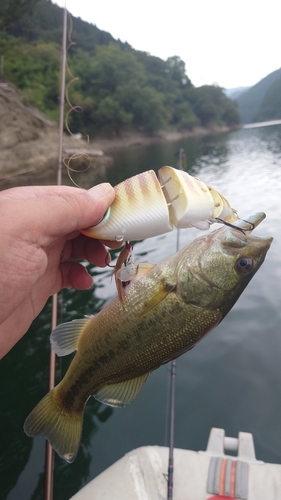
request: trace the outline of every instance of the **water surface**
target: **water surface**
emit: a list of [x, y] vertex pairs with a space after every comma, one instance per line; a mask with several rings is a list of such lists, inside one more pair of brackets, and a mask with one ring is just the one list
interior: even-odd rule
[[[281, 428], [280, 424], [281, 404], [281, 331], [281, 292], [280, 231], [281, 209], [280, 199], [281, 185], [281, 125], [241, 130], [229, 134], [158, 144], [116, 153], [114, 166], [108, 170], [106, 179], [115, 184], [127, 177], [152, 168], [156, 170], [164, 165], [177, 166], [177, 154], [180, 147], [185, 148], [189, 173], [196, 175], [222, 193], [243, 218], [260, 210], [266, 212], [267, 218], [255, 231], [255, 235], [274, 236], [274, 241], [264, 264], [227, 317], [204, 341], [177, 360], [175, 445], [182, 448], [205, 449], [210, 428], [214, 426], [225, 428], [227, 435], [236, 437], [239, 431], [253, 432], [255, 441], [257, 459], [281, 463]], [[1, 379], [0, 395], [1, 443], [0, 456], [1, 498], [11, 500], [43, 499], [44, 439], [31, 439], [24, 435], [22, 426], [27, 414], [46, 392], [48, 381], [50, 306], [49, 302], [27, 334], [0, 363]], [[164, 365], [149, 377], [139, 397], [129, 406], [123, 409], [112, 409], [91, 399], [87, 406], [82, 443], [77, 459], [71, 466], [56, 456], [55, 467], [54, 500], [68, 499], [83, 485], [131, 449], [148, 444], [166, 445], [167, 435], [167, 396], [168, 366]], [[89, 268], [95, 276], [96, 284], [93, 290], [82, 292], [71, 290], [64, 291], [61, 300], [61, 320], [66, 321], [99, 311], [115, 294], [110, 269]], [[168, 234], [137, 243], [135, 247], [135, 260], [155, 262], [176, 251], [176, 231]], [[196, 230], [187, 229], [180, 232], [180, 247], [202, 234]], [[70, 362], [68, 358], [59, 361], [58, 372], [63, 373]]]

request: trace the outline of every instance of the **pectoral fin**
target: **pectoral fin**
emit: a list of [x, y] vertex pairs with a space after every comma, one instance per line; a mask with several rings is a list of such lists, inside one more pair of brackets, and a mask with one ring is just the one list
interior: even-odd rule
[[105, 385], [94, 394], [94, 397], [99, 401], [110, 406], [117, 407], [122, 407], [129, 404], [137, 397], [141, 390], [144, 382], [145, 382], [149, 374], [149, 373], [141, 376], [127, 381], [115, 384], [109, 384]]
[[142, 316], [158, 305], [168, 294], [175, 290], [176, 286], [176, 285], [169, 284], [162, 281], [159, 286], [155, 291], [153, 295], [151, 296], [149, 300], [146, 301], [143, 308], [138, 315], [138, 316]]
[[55, 328], [51, 334], [50, 340], [52, 348], [58, 356], [62, 356], [67, 355], [77, 350], [77, 344], [81, 334], [85, 327], [88, 323], [92, 317], [87, 317], [80, 319], [76, 319], [70, 322], [60, 324]]

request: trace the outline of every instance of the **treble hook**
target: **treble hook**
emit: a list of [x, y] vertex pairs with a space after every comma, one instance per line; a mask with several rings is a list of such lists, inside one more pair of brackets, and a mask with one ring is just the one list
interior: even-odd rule
[[222, 219], [218, 217], [214, 219], [216, 220], [215, 221], [223, 224], [234, 229], [236, 229], [240, 231], [245, 235], [246, 235], [245, 231], [251, 231], [255, 228], [255, 224], [254, 224], [251, 222], [244, 219], [238, 219], [244, 222], [250, 226], [249, 229], [244, 228], [237, 226]]

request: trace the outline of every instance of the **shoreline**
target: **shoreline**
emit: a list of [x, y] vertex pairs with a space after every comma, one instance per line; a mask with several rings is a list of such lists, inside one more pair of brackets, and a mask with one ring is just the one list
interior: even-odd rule
[[[18, 134], [9, 134], [9, 128], [6, 129], [9, 144], [5, 144], [0, 161], [0, 190], [22, 185], [40, 185], [53, 184], [56, 177], [58, 158], [58, 150], [59, 132], [55, 122], [51, 126], [41, 121], [38, 117], [33, 116], [30, 124], [26, 128], [28, 134], [20, 140]], [[92, 140], [88, 141], [81, 137], [77, 137], [64, 134], [63, 141], [63, 153], [65, 158], [71, 158], [71, 167], [77, 170], [75, 176], [87, 168], [90, 160], [92, 176], [92, 184], [102, 182], [107, 168], [111, 166], [114, 160], [112, 154], [117, 151], [142, 147], [167, 141], [177, 141], [181, 139], [200, 137], [225, 133], [235, 130], [241, 127], [219, 127], [215, 125], [208, 128], [197, 127], [191, 131], [180, 132], [176, 131], [163, 131], [149, 136], [143, 133], [131, 132], [124, 133], [120, 136], [113, 138], [98, 137]], [[65, 169], [63, 169], [63, 184], [72, 185], [72, 182]], [[36, 124], [38, 128], [35, 135], [33, 135]]]
[[223, 128], [216, 125], [213, 125], [207, 128], [196, 127], [191, 131], [185, 131], [181, 132], [177, 131], [162, 131], [149, 136], [142, 133], [132, 132], [128, 132], [114, 138], [106, 138], [98, 137], [90, 141], [89, 146], [94, 149], [101, 150], [106, 154], [120, 150], [139, 147], [166, 141], [176, 141], [185, 138], [194, 138], [203, 136], [230, 132], [241, 128], [241, 126], [231, 127], [224, 126]]

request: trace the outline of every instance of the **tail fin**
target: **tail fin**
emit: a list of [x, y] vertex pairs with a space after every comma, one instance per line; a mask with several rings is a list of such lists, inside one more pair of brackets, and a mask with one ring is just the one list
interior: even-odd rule
[[32, 411], [27, 418], [24, 425], [24, 430], [27, 435], [31, 437], [40, 435], [48, 439], [51, 445], [60, 456], [70, 463], [74, 461], [79, 448], [81, 438], [83, 419], [83, 411], [70, 411], [61, 404], [60, 399], [56, 393], [57, 386], [43, 398]]

